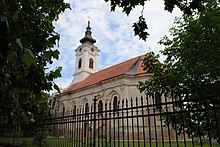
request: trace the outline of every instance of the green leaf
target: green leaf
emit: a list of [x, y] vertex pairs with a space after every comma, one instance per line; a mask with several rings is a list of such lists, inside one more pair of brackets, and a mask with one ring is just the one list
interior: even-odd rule
[[58, 67], [55, 71], [53, 76], [56, 78], [58, 77], [62, 77], [61, 76], [62, 67], [60, 67], [62, 66]]
[[58, 60], [59, 59], [59, 55], [61, 53], [57, 50], [56, 49], [53, 53], [53, 57]]
[[58, 85], [54, 84], [54, 89], [56, 89], [60, 94], [61, 92], [59, 88]]
[[26, 50], [26, 51], [23, 55], [23, 62], [25, 62], [25, 63], [28, 67], [28, 68], [32, 65], [36, 66], [37, 64], [37, 59], [35, 55], [33, 54], [31, 50]]
[[145, 41], [146, 41], [148, 35], [149, 35], [147, 31], [148, 28], [144, 17], [143, 19], [143, 16], [140, 16], [138, 21], [135, 23], [134, 23], [132, 27], [134, 28], [134, 30], [135, 36], [139, 36], [139, 38]]
[[22, 0], [8, 1], [4, 0], [0, 2], [0, 43], [1, 47], [0, 52], [1, 63], [0, 70], [0, 77], [1, 81], [0, 88], [0, 95], [1, 99], [0, 106], [0, 121], [12, 122], [12, 124], [19, 125], [25, 122], [30, 122], [33, 114], [33, 119], [48, 115], [49, 108], [47, 103], [49, 98], [44, 96], [43, 92], [51, 90], [54, 88], [53, 80], [57, 77], [61, 77], [60, 68], [48, 75], [46, 69], [48, 64], [52, 63], [52, 58], [58, 59], [59, 55], [59, 51], [53, 51], [53, 49], [60, 37], [58, 33], [56, 33], [54, 24], [53, 23], [63, 11], [71, 6], [63, 1], [65, 0], [57, 1], [28, 1]]

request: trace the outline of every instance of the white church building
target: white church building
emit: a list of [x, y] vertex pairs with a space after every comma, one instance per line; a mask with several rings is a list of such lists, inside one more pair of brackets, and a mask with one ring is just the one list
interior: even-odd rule
[[[141, 55], [123, 62], [99, 71], [97, 71], [99, 52], [101, 51], [94, 45], [96, 40], [92, 38], [92, 34], [90, 26], [90, 22], [88, 22], [88, 26], [86, 29], [85, 35], [80, 41], [81, 45], [75, 49], [76, 55], [76, 60], [75, 71], [72, 82], [69, 86], [60, 93], [54, 96], [54, 100], [52, 108], [52, 112], [53, 116], [57, 117], [62, 116], [74, 116], [77, 110], [81, 110], [77, 114], [81, 113], [84, 114], [94, 111], [92, 109], [94, 102], [94, 97], [97, 104], [96, 107], [96, 111], [102, 112], [99, 107], [100, 105], [102, 110], [108, 106], [107, 110], [115, 110], [122, 107], [118, 102], [124, 100], [129, 100], [127, 108], [131, 106], [131, 98], [133, 99], [134, 103], [138, 101], [141, 103], [141, 97], [144, 97], [144, 101], [142, 101], [142, 106], [145, 105], [146, 107], [140, 111], [148, 117], [135, 119], [131, 118], [127, 119], [128, 124], [125, 125], [121, 123], [117, 125], [120, 128], [135, 128], [136, 126], [136, 131], [133, 133], [137, 133], [137, 128], [143, 127], [146, 131], [144, 132], [148, 133], [151, 132], [151, 134], [145, 134], [146, 138], [159, 139], [163, 136], [166, 139], [170, 138], [175, 139], [175, 131], [167, 129], [161, 131], [161, 126], [163, 125], [162, 120], [160, 115], [161, 109], [165, 109], [167, 111], [173, 111], [172, 107], [168, 105], [160, 105], [162, 103], [166, 101], [164, 97], [160, 94], [156, 96], [152, 97], [146, 97], [145, 93], [141, 93], [137, 87], [139, 81], [144, 81], [149, 79], [150, 74], [146, 72], [142, 69], [142, 60], [146, 55]], [[136, 137], [139, 136], [143, 136], [143, 131], [141, 134], [140, 132], [134, 136]], [[113, 126], [111, 124], [109, 129], [108, 127], [108, 132], [110, 131]], [[132, 120], [140, 123], [134, 124], [130, 124], [134, 122]], [[58, 131], [63, 131], [62, 126]], [[105, 123], [107, 124], [111, 123], [113, 120]], [[72, 130], [67, 129], [67, 133]], [[159, 103], [158, 108], [155, 104]], [[144, 118], [144, 122], [140, 120]], [[131, 115], [130, 111], [128, 115]], [[75, 129], [81, 129], [76, 127]], [[119, 115], [123, 115], [122, 113]], [[164, 133], [163, 135], [160, 133]], [[84, 127], [87, 128], [88, 126]]]
[[76, 58], [75, 73], [74, 72], [72, 83], [65, 89], [59, 94], [55, 96], [55, 103], [53, 111], [55, 113], [64, 113], [72, 110], [78, 108], [83, 108], [87, 105], [91, 105], [95, 96], [98, 102], [106, 103], [116, 101], [120, 99], [127, 98], [132, 98], [139, 97], [142, 95], [137, 88], [138, 82], [146, 80], [149, 78], [149, 74], [142, 70], [142, 59], [146, 56], [143, 55], [130, 59], [126, 61], [107, 68], [99, 71], [97, 71], [98, 63], [98, 59], [100, 50], [94, 45], [96, 40], [92, 38], [92, 34], [90, 26], [90, 22], [88, 22], [88, 26], [86, 29], [85, 35], [80, 41], [81, 45], [75, 49], [76, 54]]

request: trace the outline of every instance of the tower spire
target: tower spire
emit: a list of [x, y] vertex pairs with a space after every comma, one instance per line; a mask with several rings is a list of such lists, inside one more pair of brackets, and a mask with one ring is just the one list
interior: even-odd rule
[[92, 43], [95, 43], [96, 41], [96, 40], [92, 38], [92, 34], [90, 24], [90, 20], [88, 20], [88, 26], [87, 26], [84, 38], [83, 37], [80, 41], [80, 43], [86, 43], [84, 42], [88, 41]]
[[90, 20], [88, 20], [88, 25], [86, 28], [85, 35], [80, 41], [82, 44], [77, 47], [75, 51], [76, 53], [76, 59], [75, 72], [73, 75], [73, 79], [71, 85], [79, 82], [84, 80], [86, 78], [93, 73], [94, 73], [97, 71], [98, 63], [99, 49], [93, 44], [97, 41], [96, 40], [92, 38], [91, 33], [92, 35], [90, 24]]

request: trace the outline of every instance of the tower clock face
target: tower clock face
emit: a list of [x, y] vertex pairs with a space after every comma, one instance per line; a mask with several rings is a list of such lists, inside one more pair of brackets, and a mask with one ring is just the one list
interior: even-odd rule
[[94, 49], [92, 48], [90, 48], [91, 52], [94, 52]]

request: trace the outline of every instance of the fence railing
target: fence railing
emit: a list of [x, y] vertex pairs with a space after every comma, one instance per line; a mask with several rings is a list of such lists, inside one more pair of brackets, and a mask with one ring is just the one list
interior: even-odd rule
[[125, 99], [111, 103], [103, 103], [95, 98], [91, 106], [87, 105], [83, 108], [77, 108], [71, 111], [57, 113], [52, 115], [47, 119], [39, 120], [38, 123], [31, 126], [23, 126], [25, 131], [17, 135], [12, 130], [8, 130], [7, 126], [1, 127], [0, 130], [1, 134], [0, 138], [0, 142], [6, 144], [13, 144], [19, 146], [34, 146], [34, 141], [36, 146], [67, 147], [67, 146], [76, 147], [126, 147], [178, 147], [219, 146], [220, 128], [220, 108], [218, 104], [213, 103], [211, 99], [207, 100], [183, 100], [163, 97], [161, 101], [156, 101], [154, 97], [147, 97], [143, 98]]

